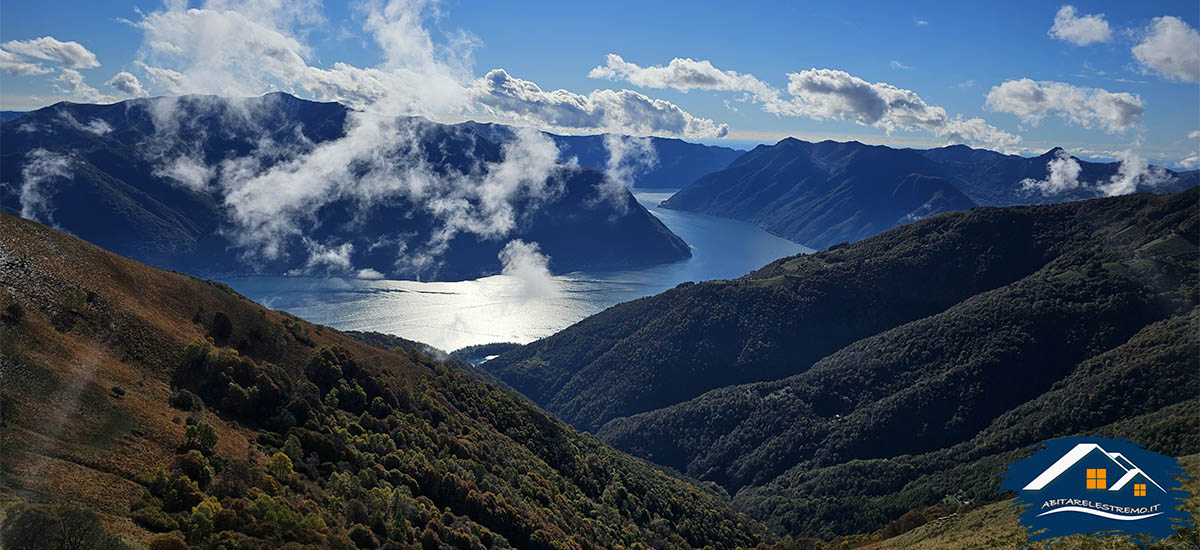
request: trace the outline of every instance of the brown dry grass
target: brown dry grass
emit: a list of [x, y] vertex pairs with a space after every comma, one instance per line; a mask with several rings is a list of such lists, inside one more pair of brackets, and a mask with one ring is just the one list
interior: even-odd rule
[[[146, 491], [136, 480], [165, 465], [184, 438], [186, 415], [213, 424], [219, 434], [218, 453], [232, 458], [264, 460], [253, 444], [254, 432], [208, 413], [185, 413], [169, 407], [170, 377], [186, 344], [206, 336], [204, 327], [192, 321], [197, 311], [227, 313], [237, 327], [259, 323], [282, 323], [287, 314], [267, 310], [224, 287], [183, 275], [150, 268], [26, 220], [0, 214], [0, 312], [15, 302], [26, 312], [18, 327], [5, 326], [0, 351], [0, 389], [12, 411], [0, 424], [0, 515], [14, 503], [28, 501], [78, 504], [99, 513], [109, 528], [136, 544], [145, 542], [150, 534], [123, 518]], [[429, 371], [404, 355], [380, 350], [347, 338], [333, 330], [298, 321], [317, 345], [342, 345], [361, 358], [379, 357], [402, 377]], [[67, 310], [73, 296], [93, 295], [69, 331], [56, 330], [51, 319]], [[310, 348], [291, 340], [283, 353], [291, 358], [304, 357]], [[113, 387], [123, 388], [124, 396], [114, 394]]]

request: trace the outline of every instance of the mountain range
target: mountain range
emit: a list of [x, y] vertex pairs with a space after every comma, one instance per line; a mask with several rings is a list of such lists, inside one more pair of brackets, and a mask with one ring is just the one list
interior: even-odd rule
[[479, 548], [552, 550], [618, 548], [751, 548], [776, 537], [718, 498], [570, 428], [522, 398], [441, 363], [405, 341], [386, 349], [257, 305], [223, 285], [145, 266], [29, 220], [0, 214], [0, 375], [0, 494], [6, 502], [0, 544], [36, 542], [56, 531], [88, 529], [82, 548], [117, 548], [114, 537], [152, 548]]
[[1120, 435], [1176, 457], [1200, 452], [1194, 420], [1200, 411], [1196, 332], [1200, 318], [1199, 188], [1169, 195], [1141, 194], [1043, 206], [978, 208], [935, 216], [818, 253], [783, 258], [737, 280], [687, 283], [661, 294], [615, 306], [558, 333], [483, 363], [484, 368], [552, 413], [626, 451], [728, 491], [736, 507], [786, 533], [825, 538], [877, 530], [911, 510], [953, 498], [982, 503], [998, 499], [998, 477], [1004, 465], [1042, 439], [1084, 433]]
[[[664, 207], [750, 221], [777, 235], [819, 250], [843, 242], [852, 242], [902, 224], [944, 212], [967, 209], [977, 205], [1003, 206], [1071, 201], [1099, 196], [1095, 183], [1109, 181], [1120, 172], [1121, 163], [1092, 163], [1068, 157], [1080, 167], [1076, 180], [1092, 184], [1047, 194], [1027, 188], [1023, 182], [1047, 180], [1050, 163], [1067, 155], [1058, 147], [1038, 157], [1023, 157], [957, 145], [926, 150], [902, 149], [851, 142], [822, 141], [816, 144], [788, 137], [774, 145], [761, 145], [732, 161], [727, 168], [701, 177], [662, 203]], [[1177, 173], [1163, 169], [1161, 185], [1138, 187], [1139, 191], [1171, 192], [1184, 189], [1198, 183], [1198, 172]]]
[[[673, 138], [650, 137], [636, 138], [650, 150], [647, 156], [635, 156], [629, 160], [629, 185], [636, 189], [680, 189], [701, 177], [724, 168], [746, 151], [725, 147], [693, 143]], [[611, 154], [604, 139], [629, 140], [626, 136], [606, 135], [567, 135], [545, 134], [551, 137], [559, 148], [564, 159], [574, 159], [580, 167], [604, 171], [608, 166]], [[494, 142], [503, 143], [513, 139], [514, 127], [491, 123], [466, 122], [457, 126], [468, 129]]]
[[[322, 145], [345, 137], [350, 110], [340, 104], [312, 102], [279, 93], [235, 101], [205, 95], [131, 100], [109, 105], [61, 103], [16, 117], [0, 126], [0, 179], [6, 183], [0, 191], [4, 211], [43, 220], [115, 252], [160, 267], [199, 274], [316, 272], [353, 275], [358, 269], [401, 278], [456, 280], [497, 273], [503, 268], [498, 255], [510, 238], [538, 244], [552, 272], [643, 267], [688, 258], [691, 249], [622, 189], [605, 200], [599, 190], [608, 185], [604, 175], [594, 169], [561, 167], [551, 170], [544, 195], [515, 193], [510, 204], [493, 204], [491, 197], [428, 199], [419, 187], [407, 195], [390, 189], [348, 191], [349, 182], [329, 181], [331, 197], [283, 229], [284, 237], [267, 257], [242, 240], [290, 215], [287, 211], [257, 216], [250, 228], [232, 219], [245, 198], [215, 181], [218, 169], [228, 174], [286, 164]], [[505, 147], [464, 126], [445, 126], [414, 117], [397, 119], [398, 132], [415, 135], [415, 144], [392, 144], [381, 154], [399, 157], [379, 163], [399, 173], [417, 162], [427, 165], [425, 179], [463, 175], [487, 180], [487, 168], [505, 160]], [[456, 211], [487, 210], [502, 217], [510, 208], [514, 227], [504, 236], [486, 227], [475, 234], [457, 228], [479, 225]], [[666, 142], [658, 156], [663, 179], [682, 162], [671, 155], [696, 153], [707, 146]], [[455, 229], [428, 261], [412, 265], [399, 260], [417, 255], [420, 246], [440, 239], [451, 223]], [[262, 203], [286, 199], [296, 190], [280, 191], [275, 198], [267, 192], [254, 197]], [[349, 177], [366, 179], [372, 175], [365, 166]], [[731, 150], [713, 147], [718, 164]], [[587, 137], [561, 137], [571, 142], [588, 143]], [[571, 155], [592, 160], [591, 152]], [[417, 153], [401, 156], [403, 146]]]

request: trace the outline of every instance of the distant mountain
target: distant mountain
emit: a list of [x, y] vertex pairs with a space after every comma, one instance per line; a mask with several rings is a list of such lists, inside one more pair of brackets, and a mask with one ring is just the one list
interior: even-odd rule
[[[700, 177], [725, 168], [745, 151], [725, 147], [692, 143], [672, 138], [647, 137], [654, 153], [652, 162], [649, 166], [639, 163], [631, 173], [631, 185], [635, 188], [680, 189]], [[564, 159], [577, 158], [580, 167], [604, 171], [609, 159], [609, 153], [604, 144], [605, 135], [568, 135], [546, 134], [552, 137], [562, 153]], [[490, 123], [465, 122], [459, 125], [471, 129], [487, 139], [501, 143], [512, 138], [512, 127]]]
[[[665, 207], [751, 221], [773, 233], [817, 249], [857, 240], [904, 223], [944, 212], [984, 205], [1002, 206], [1051, 203], [1092, 198], [1100, 194], [1092, 185], [1048, 195], [1021, 188], [1024, 179], [1046, 180], [1049, 162], [1060, 156], [1058, 147], [1040, 156], [1028, 158], [958, 145], [927, 150], [901, 149], [850, 142], [825, 141], [814, 144], [789, 137], [772, 146], [760, 146], [733, 161], [726, 169], [702, 177], [661, 204]], [[1108, 180], [1118, 171], [1119, 163], [1093, 163], [1076, 159], [1080, 166], [1079, 181], [1094, 183]], [[1196, 173], [1165, 172], [1173, 181], [1153, 189], [1139, 187], [1139, 191], [1175, 192], [1199, 183]]]
[[[44, 207], [57, 226], [118, 253], [160, 267], [197, 274], [282, 273], [304, 267], [314, 245], [352, 248], [342, 264], [398, 277], [449, 280], [472, 278], [501, 271], [498, 253], [510, 238], [538, 243], [553, 272], [634, 268], [689, 258], [690, 248], [625, 192], [613, 200], [601, 200], [597, 186], [605, 184], [603, 175], [593, 170], [560, 168], [552, 173], [551, 188], [561, 189], [549, 198], [515, 197], [513, 204], [516, 227], [506, 235], [485, 238], [460, 231], [433, 263], [408, 265], [404, 260], [439, 230], [429, 209], [401, 196], [364, 205], [356, 195], [338, 198], [309, 214], [300, 234], [284, 241], [279, 259], [246, 258], [233, 239], [242, 229], [230, 220], [224, 188], [213, 183], [180, 184], [179, 178], [212, 176], [212, 168], [240, 160], [257, 151], [255, 162], [285, 162], [299, 151], [343, 136], [349, 110], [340, 104], [306, 101], [284, 94], [269, 94], [260, 98], [230, 100], [207, 96], [131, 100], [110, 105], [59, 104], [32, 112], [0, 127], [4, 147], [0, 154], [0, 201], [5, 212], [20, 214], [26, 202]], [[476, 173], [481, 165], [502, 160], [501, 145], [459, 128], [436, 124], [417, 117], [397, 121], [418, 138], [430, 170]], [[46, 158], [64, 159], [58, 173], [46, 172]], [[394, 178], [403, 178], [404, 163], [397, 159]], [[180, 168], [170, 164], [172, 159], [188, 159]], [[169, 110], [175, 113], [164, 123], [162, 113]], [[164, 172], [164, 166], [183, 173]]]
[[144, 266], [28, 220], [0, 214], [0, 365], [5, 383], [0, 384], [1, 497], [6, 517], [0, 540], [7, 545], [58, 527], [51, 502], [93, 513], [135, 548], [237, 547], [242, 548], [516, 548], [532, 550], [636, 548], [683, 550], [698, 548], [749, 549], [774, 539], [761, 525], [733, 511], [726, 502], [562, 424], [517, 395], [477, 380], [401, 341], [382, 340], [379, 348], [253, 303], [223, 285]]
[[0, 111], [0, 124], [14, 120], [26, 114], [26, 111]]
[[710, 214], [753, 222], [773, 233], [814, 248], [824, 248], [835, 243], [855, 241], [898, 225], [947, 211], [971, 208], [976, 204], [941, 176], [935, 163], [915, 153], [879, 146], [827, 141], [814, 144], [788, 137], [774, 146], [760, 146], [733, 161], [727, 168], [700, 178], [662, 203], [664, 207]]
[[[1023, 189], [1022, 182], [1026, 180], [1045, 180], [1048, 176], [1048, 164], [1066, 153], [1058, 146], [1037, 157], [1025, 157], [969, 148], [963, 144], [935, 149], [914, 151], [940, 164], [941, 171], [954, 185], [981, 205], [1003, 206], [1065, 202], [1098, 197], [1099, 191], [1093, 186], [1085, 186], [1048, 195]], [[1118, 173], [1120, 162], [1098, 163], [1072, 158], [1080, 167], [1078, 181], [1088, 183], [1105, 182]], [[1138, 191], [1164, 193], [1177, 192], [1200, 183], [1195, 172], [1175, 172], [1167, 169], [1166, 173], [1172, 180], [1154, 188], [1139, 187]]]
[[1141, 194], [1053, 205], [975, 209], [936, 216], [823, 252], [781, 259], [740, 279], [682, 285], [663, 294], [615, 306], [561, 332], [490, 360], [481, 366], [561, 418], [629, 452], [727, 489], [736, 506], [788, 533], [822, 537], [874, 531], [912, 509], [939, 504], [947, 495], [980, 503], [998, 499], [998, 474], [1028, 446], [1047, 438], [1084, 433], [1124, 436], [1176, 457], [1200, 452], [1194, 421], [1200, 410], [1199, 338], [1200, 310], [1200, 188], [1170, 195]]

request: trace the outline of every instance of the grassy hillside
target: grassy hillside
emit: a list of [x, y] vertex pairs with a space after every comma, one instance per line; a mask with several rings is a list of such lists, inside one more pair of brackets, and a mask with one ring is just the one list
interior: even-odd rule
[[484, 367], [565, 419], [597, 432], [617, 447], [726, 489], [737, 507], [789, 533], [827, 538], [877, 530], [910, 511], [958, 496], [981, 504], [999, 498], [997, 477], [1007, 463], [1044, 438], [1086, 433], [1122, 435], [1174, 456], [1200, 452], [1200, 376], [1194, 358], [1200, 357], [1197, 247], [1199, 190], [1164, 196], [1141, 195], [1038, 207], [975, 209], [918, 222], [845, 247], [782, 259], [742, 279], [684, 286], [655, 297], [612, 308], [558, 334], [485, 363]]
[[[898, 549], [927, 550], [952, 550], [986, 548], [1015, 550], [1027, 546], [1018, 522], [1018, 513], [1012, 506], [1012, 501], [1002, 501], [961, 513], [951, 512], [940, 515], [906, 533], [861, 546], [865, 550], [891, 550]], [[1099, 539], [1077, 535], [1048, 541], [1051, 546], [1065, 550], [1073, 550], [1141, 548], [1149, 550], [1172, 548], [1200, 548], [1200, 537], [1193, 531], [1147, 547], [1124, 538]], [[1200, 470], [1200, 455], [1190, 455], [1180, 459], [1191, 476], [1183, 480], [1183, 488], [1195, 494], [1200, 490], [1200, 479], [1195, 476]], [[1200, 515], [1198, 499], [1194, 498], [1183, 507], [1194, 516]]]
[[415, 351], [381, 349], [252, 303], [225, 286], [143, 266], [22, 218], [0, 217], [0, 422], [0, 541], [16, 549], [36, 533], [32, 548], [83, 525], [89, 512], [129, 547], [178, 548], [507, 548], [538, 549], [751, 547], [766, 537], [762, 527], [710, 495], [560, 423], [521, 398], [438, 363]]

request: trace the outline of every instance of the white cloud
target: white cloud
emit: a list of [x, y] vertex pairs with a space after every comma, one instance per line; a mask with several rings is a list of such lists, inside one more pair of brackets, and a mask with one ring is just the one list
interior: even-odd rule
[[605, 184], [599, 187], [600, 198], [611, 203], [622, 214], [626, 212], [628, 207], [628, 189], [632, 184], [633, 176], [657, 166], [658, 160], [657, 153], [650, 139], [643, 137], [633, 137], [614, 134], [605, 134], [603, 141], [604, 147], [608, 154], [605, 171]]
[[1194, 130], [1188, 134], [1188, 138], [1191, 139], [1200, 139], [1200, 130]]
[[1088, 183], [1080, 180], [1081, 167], [1077, 161], [1061, 148], [1048, 164], [1048, 177], [1044, 180], [1025, 179], [1020, 183], [1023, 190], [1039, 192], [1044, 195], [1051, 195], [1077, 189], [1088, 189], [1105, 196], [1113, 196], [1129, 194], [1144, 189], [1154, 188], [1169, 182], [1173, 179], [1163, 167], [1150, 166], [1145, 158], [1131, 150], [1118, 151], [1114, 156], [1120, 163], [1116, 173], [1107, 180]]
[[914, 18], [914, 23], [919, 26], [925, 26], [930, 25], [928, 21], [924, 19], [916, 18], [915, 20]]
[[606, 64], [592, 69], [587, 75], [592, 78], [627, 81], [635, 86], [659, 89], [670, 88], [685, 92], [696, 89], [715, 91], [745, 92], [752, 95], [759, 102], [768, 102], [778, 99], [778, 92], [765, 83], [751, 75], [717, 69], [710, 61], [704, 60], [698, 61], [688, 58], [674, 58], [665, 66], [642, 67], [624, 60], [621, 56], [609, 53], [606, 57]]
[[357, 279], [364, 280], [380, 280], [385, 278], [384, 274], [372, 268], [359, 269], [355, 276]]
[[818, 120], [830, 119], [851, 120], [860, 124], [883, 128], [886, 132], [924, 130], [952, 142], [984, 145], [1009, 151], [1019, 143], [1019, 137], [988, 124], [981, 118], [964, 119], [960, 116], [950, 118], [943, 107], [928, 104], [915, 92], [880, 82], [871, 83], [842, 71], [830, 69], [812, 69], [789, 74], [788, 90], [792, 100], [768, 107], [768, 111], [812, 118]]
[[1064, 5], [1058, 11], [1054, 19], [1053, 25], [1048, 32], [1048, 36], [1080, 46], [1084, 46], [1089, 44], [1110, 41], [1112, 37], [1112, 32], [1103, 14], [1093, 14], [1078, 16], [1076, 8], [1070, 5]]
[[888, 63], [890, 67], [895, 70], [906, 70], [911, 69], [911, 67], [898, 60], [893, 60]]
[[113, 129], [110, 124], [101, 119], [94, 118], [89, 120], [88, 124], [82, 124], [67, 111], [59, 111], [58, 118], [65, 124], [74, 129], [88, 132], [98, 136], [102, 136], [110, 133]]
[[[315, 212], [336, 201], [355, 206], [355, 216], [365, 216], [375, 204], [405, 205], [434, 222], [427, 242], [410, 242], [414, 235], [396, 237], [397, 270], [432, 271], [456, 235], [470, 234], [487, 241], [508, 238], [528, 212], [562, 195], [558, 147], [545, 135], [524, 128], [502, 147], [500, 160], [455, 167], [431, 166], [425, 146], [439, 135], [428, 126], [396, 115], [421, 115], [435, 120], [481, 113], [565, 132], [590, 131], [720, 138], [728, 128], [690, 114], [672, 103], [627, 90], [597, 90], [585, 95], [563, 90], [547, 91], [498, 69], [477, 78], [471, 68], [471, 52], [479, 41], [467, 33], [453, 33], [444, 44], [436, 44], [421, 22], [437, 8], [428, 2], [371, 2], [363, 6], [364, 29], [384, 55], [380, 65], [363, 68], [339, 62], [321, 67], [311, 65], [312, 52], [302, 40], [307, 22], [281, 14], [295, 9], [276, 0], [250, 0], [237, 5], [211, 0], [194, 10], [172, 3], [134, 23], [144, 32], [140, 65], [153, 83], [175, 94], [200, 93], [245, 97], [281, 89], [320, 100], [339, 101], [353, 107], [343, 137], [318, 144], [299, 142], [284, 150], [270, 140], [241, 101], [229, 101], [207, 107], [200, 98], [189, 99], [188, 109], [210, 109], [265, 137], [250, 155], [206, 167], [199, 156], [150, 148], [161, 174], [187, 186], [220, 196], [235, 228], [229, 235], [249, 261], [277, 259], [319, 224]], [[162, 142], [190, 124], [176, 98], [154, 102], [155, 123]], [[309, 246], [307, 254], [322, 257], [325, 251]]]
[[1117, 157], [1120, 162], [1117, 173], [1112, 176], [1108, 182], [1098, 184], [1097, 189], [1107, 196], [1113, 196], [1129, 194], [1135, 192], [1139, 187], [1152, 188], [1169, 182], [1173, 179], [1162, 167], [1150, 166], [1146, 159], [1130, 150], [1120, 152]]
[[588, 75], [594, 78], [623, 79], [636, 85], [654, 88], [672, 88], [680, 91], [705, 90], [744, 93], [743, 100], [760, 103], [765, 111], [778, 115], [807, 117], [818, 120], [843, 119], [882, 128], [890, 134], [896, 130], [926, 130], [944, 139], [1008, 150], [1016, 146], [1021, 138], [992, 126], [980, 118], [964, 119], [960, 116], [950, 117], [942, 107], [929, 105], [914, 92], [880, 82], [872, 84], [843, 71], [831, 69], [811, 69], [790, 74], [787, 90], [791, 97], [785, 99], [781, 92], [754, 76], [716, 68], [708, 61], [698, 61], [686, 58], [675, 58], [665, 66], [643, 67], [626, 61], [618, 55], [608, 54], [605, 65], [594, 68]]
[[101, 66], [96, 56], [79, 43], [71, 41], [63, 42], [48, 36], [25, 41], [12, 40], [2, 44], [6, 50], [30, 57], [54, 62], [71, 69], [94, 68]]
[[1183, 168], [1188, 170], [1192, 170], [1200, 167], [1200, 154], [1192, 154], [1182, 159], [1178, 162], [1179, 166]]
[[532, 82], [513, 77], [502, 69], [494, 69], [476, 81], [473, 90], [475, 99], [493, 112], [517, 117], [551, 129], [573, 129], [615, 132], [637, 135], [670, 135], [694, 138], [717, 138], [727, 135], [728, 127], [708, 119], [696, 117], [670, 102], [652, 98], [631, 90], [597, 90], [585, 95], [563, 90], [545, 91]]
[[182, 187], [198, 192], [205, 192], [209, 190], [210, 184], [216, 174], [216, 170], [205, 164], [198, 151], [187, 154], [182, 154], [167, 162], [156, 165], [153, 171], [153, 175], [169, 179]]
[[1180, 18], [1169, 16], [1155, 18], [1147, 29], [1145, 38], [1131, 50], [1133, 55], [1143, 66], [1157, 72], [1168, 79], [1192, 82], [1200, 82], [1200, 34]]
[[548, 268], [549, 258], [540, 252], [538, 243], [527, 243], [521, 240], [515, 239], [508, 242], [498, 255], [502, 263], [502, 274], [520, 279], [521, 287], [518, 297], [523, 300], [551, 297], [559, 295], [559, 289]]
[[93, 119], [84, 127], [87, 131], [98, 136], [104, 135], [112, 132], [113, 128], [106, 121], [99, 119]]
[[1043, 180], [1025, 179], [1021, 182], [1021, 189], [1028, 191], [1035, 191], [1045, 195], [1052, 195], [1079, 188], [1085, 185], [1078, 179], [1081, 171], [1081, 167], [1076, 159], [1060, 148], [1056, 154], [1055, 158], [1050, 160], [1047, 167], [1048, 171], [1047, 179]]
[[1122, 92], [1111, 92], [1102, 89], [1077, 87], [1066, 83], [1046, 81], [1036, 82], [1027, 78], [1005, 82], [992, 88], [987, 97], [986, 104], [996, 111], [1010, 113], [1020, 117], [1023, 122], [1036, 125], [1047, 116], [1056, 115], [1086, 128], [1102, 127], [1109, 133], [1122, 132], [1140, 124], [1144, 108], [1141, 99], [1138, 95]]
[[50, 73], [53, 69], [46, 68], [35, 62], [31, 62], [20, 56], [2, 49], [0, 49], [0, 69], [14, 76], [29, 76]]
[[62, 69], [59, 76], [55, 78], [57, 90], [80, 102], [89, 103], [114, 103], [120, 99], [106, 94], [86, 84], [85, 79], [82, 74], [73, 69]]
[[695, 138], [723, 136], [724, 127], [691, 115], [672, 103], [629, 91], [598, 90], [586, 95], [561, 90], [544, 92], [533, 83], [515, 78], [499, 68], [478, 79], [470, 70], [471, 51], [479, 41], [465, 32], [453, 36], [448, 46], [438, 46], [420, 23], [426, 3], [394, 1], [386, 4], [368, 4], [364, 27], [384, 53], [384, 62], [376, 67], [361, 68], [337, 61], [329, 68], [310, 66], [311, 50], [297, 38], [296, 21], [271, 14], [293, 10], [270, 1], [254, 10], [258, 15], [224, 8], [212, 0], [201, 9], [173, 7], [149, 14], [135, 24], [144, 31], [143, 66], [150, 78], [173, 94], [206, 93], [224, 96], [249, 96], [277, 90], [306, 93], [319, 100], [342, 102], [355, 108], [368, 108], [431, 118], [460, 117], [482, 109], [489, 114], [562, 131], [612, 131], [634, 134], [670, 135]]
[[45, 188], [48, 183], [70, 177], [71, 156], [38, 148], [29, 151], [25, 157], [25, 163], [22, 169], [22, 179], [19, 192], [22, 217], [46, 224], [52, 224], [52, 212], [51, 197], [54, 192]]
[[132, 74], [123, 70], [112, 77], [106, 84], [107, 85], [130, 97], [145, 97], [149, 95], [144, 89], [138, 79]]
[[354, 248], [351, 243], [343, 243], [336, 246], [326, 245], [315, 241], [305, 236], [302, 241], [308, 252], [308, 257], [303, 267], [289, 271], [289, 275], [312, 274], [320, 271], [329, 272], [348, 272], [353, 270], [350, 256]]

